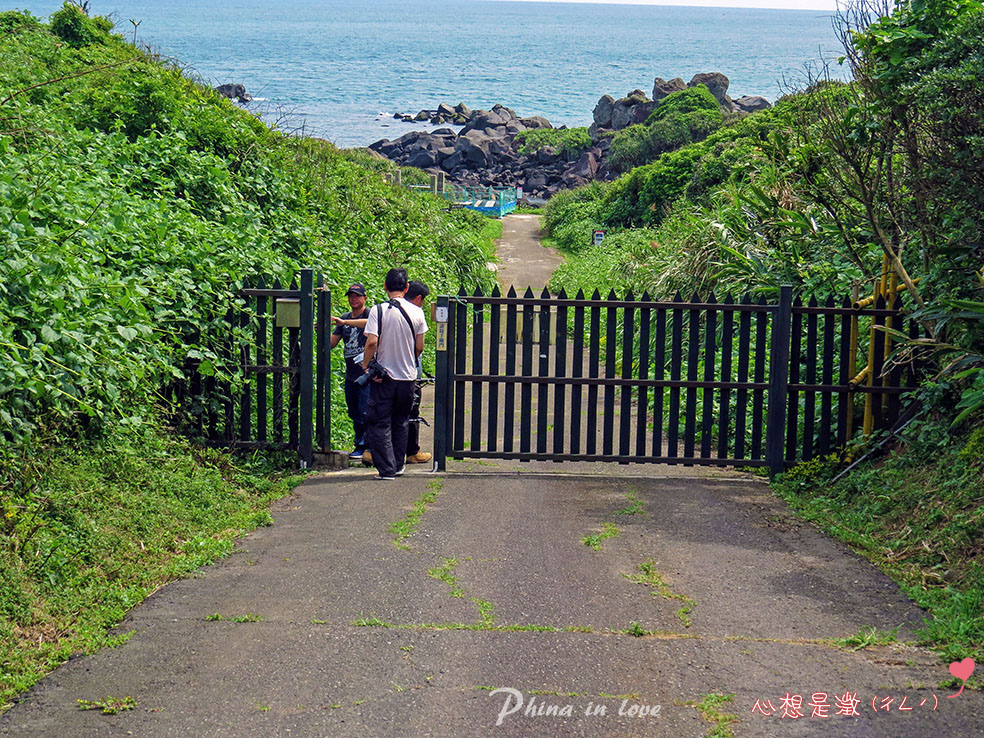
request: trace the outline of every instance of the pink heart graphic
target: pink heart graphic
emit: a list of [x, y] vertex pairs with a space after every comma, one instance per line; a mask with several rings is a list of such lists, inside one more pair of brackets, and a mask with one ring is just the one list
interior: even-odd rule
[[975, 670], [975, 663], [973, 659], [968, 657], [960, 661], [956, 661], [950, 664], [949, 669], [951, 675], [960, 680], [967, 681]]

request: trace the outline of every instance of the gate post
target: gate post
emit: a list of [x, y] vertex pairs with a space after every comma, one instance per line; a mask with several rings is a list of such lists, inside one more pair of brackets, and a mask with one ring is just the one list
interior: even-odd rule
[[299, 412], [298, 451], [302, 468], [310, 467], [313, 462], [313, 440], [314, 368], [314, 291], [313, 269], [302, 269], [300, 284], [300, 354], [298, 370], [300, 375], [299, 380]]
[[779, 303], [774, 313], [771, 340], [769, 395], [767, 413], [766, 456], [771, 478], [784, 471], [784, 422], [787, 404], [792, 312], [792, 286], [786, 285], [781, 287]]
[[436, 303], [436, 359], [434, 451], [435, 471], [445, 472], [448, 443], [450, 408], [448, 402], [450, 394], [450, 352], [452, 344], [449, 333], [449, 297], [439, 296]]

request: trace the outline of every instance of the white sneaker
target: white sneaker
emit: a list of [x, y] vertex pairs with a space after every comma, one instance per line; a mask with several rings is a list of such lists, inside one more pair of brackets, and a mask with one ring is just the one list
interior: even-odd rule
[[404, 464], [399, 470], [395, 472], [395, 476], [397, 477], [401, 476], [405, 473], [406, 467]]

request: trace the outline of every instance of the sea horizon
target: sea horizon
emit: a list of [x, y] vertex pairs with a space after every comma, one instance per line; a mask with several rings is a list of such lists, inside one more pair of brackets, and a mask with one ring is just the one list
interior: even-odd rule
[[[379, 0], [368, 7], [346, 0], [285, 0], [274, 7], [260, 0], [222, 0], [204, 6], [190, 0], [174, 0], [164, 5], [146, 0], [91, 0], [90, 13], [112, 17], [118, 33], [176, 61], [190, 75], [210, 85], [241, 82], [256, 100], [248, 107], [285, 130], [325, 138], [342, 147], [361, 146], [430, 126], [404, 123], [392, 117], [461, 102], [476, 110], [502, 103], [522, 116], [545, 116], [555, 126], [590, 125], [595, 104], [605, 93], [620, 98], [636, 88], [651, 95], [654, 77], [690, 79], [700, 72], [721, 72], [731, 80], [730, 96], [761, 95], [771, 100], [806, 83], [805, 69], [836, 58], [839, 51], [829, 11], [496, 0]], [[61, 7], [60, 1], [18, 3], [17, 7], [44, 17]], [[834, 66], [832, 76], [845, 77], [844, 69]]]

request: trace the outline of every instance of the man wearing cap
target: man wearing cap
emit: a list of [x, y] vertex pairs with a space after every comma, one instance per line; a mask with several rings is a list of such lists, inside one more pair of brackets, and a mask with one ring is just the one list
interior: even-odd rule
[[330, 345], [332, 349], [343, 340], [343, 351], [346, 367], [344, 390], [349, 417], [352, 421], [355, 435], [354, 450], [349, 454], [349, 458], [357, 460], [362, 458], [366, 443], [366, 420], [370, 390], [368, 382], [360, 386], [355, 382], [364, 372], [362, 364], [366, 342], [366, 337], [364, 331], [369, 313], [366, 303], [366, 290], [362, 283], [354, 283], [348, 289], [346, 293], [351, 310], [340, 317], [332, 316], [332, 320], [336, 327], [331, 336]]

